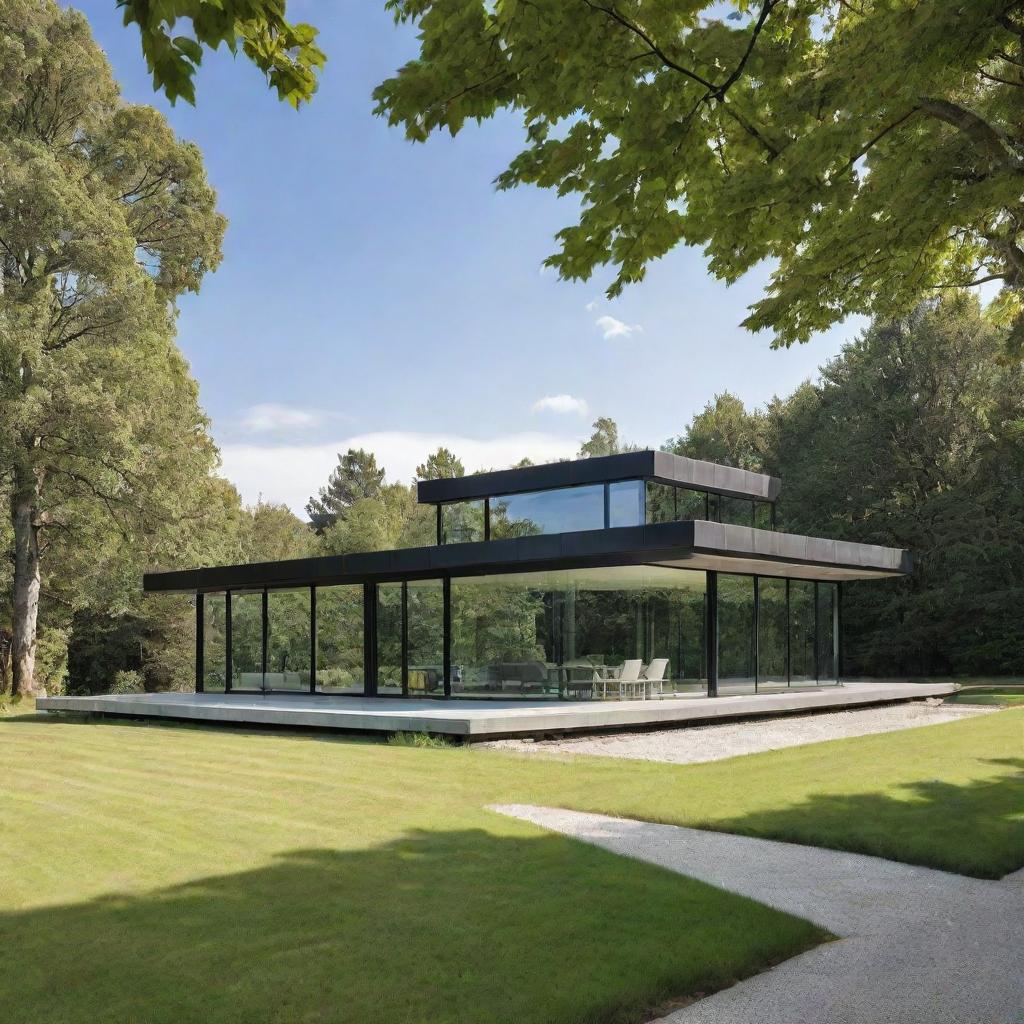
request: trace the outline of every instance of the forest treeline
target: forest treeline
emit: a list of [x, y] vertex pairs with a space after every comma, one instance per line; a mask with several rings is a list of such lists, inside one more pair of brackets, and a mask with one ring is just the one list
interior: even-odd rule
[[[751, 410], [732, 394], [716, 395], [663, 449], [776, 475], [784, 481], [777, 508], [779, 529], [912, 549], [916, 568], [910, 579], [849, 584], [844, 594], [845, 670], [849, 676], [1024, 674], [1024, 646], [1020, 616], [1024, 601], [1024, 394], [1021, 365], [1004, 360], [1001, 333], [987, 323], [976, 300], [959, 294], [920, 307], [906, 320], [872, 326], [790, 395]], [[187, 597], [142, 597], [138, 584], [145, 557], [122, 547], [108, 549], [96, 573], [79, 586], [46, 558], [37, 662], [40, 682], [52, 691], [100, 692], [126, 677], [149, 690], [192, 686], [194, 613]], [[433, 509], [416, 503], [415, 482], [389, 482], [372, 453], [350, 449], [300, 517], [281, 504], [244, 505], [232, 485], [209, 474], [198, 482], [206, 496], [205, 514], [192, 520], [189, 542], [179, 553], [163, 547], [150, 566], [256, 561], [432, 544], [435, 528]], [[629, 447], [610, 418], [601, 418], [579, 452], [583, 457], [609, 454]], [[417, 479], [457, 476], [468, 471], [456, 454], [441, 448], [417, 468]]]

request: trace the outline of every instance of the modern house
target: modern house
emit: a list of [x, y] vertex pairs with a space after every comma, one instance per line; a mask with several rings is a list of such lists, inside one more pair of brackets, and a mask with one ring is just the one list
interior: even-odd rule
[[842, 670], [842, 583], [904, 575], [912, 570], [908, 551], [777, 532], [774, 511], [781, 484], [777, 478], [655, 451], [642, 451], [419, 483], [418, 501], [436, 508], [436, 544], [408, 549], [147, 574], [144, 591], [196, 595], [196, 691], [210, 693], [279, 693], [551, 701], [774, 692], [838, 685]]

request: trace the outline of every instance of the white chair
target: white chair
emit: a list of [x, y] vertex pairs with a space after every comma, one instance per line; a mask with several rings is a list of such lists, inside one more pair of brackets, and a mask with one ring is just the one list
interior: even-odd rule
[[645, 694], [645, 684], [641, 678], [643, 664], [641, 659], [631, 659], [625, 661], [619, 671], [612, 679], [604, 681], [602, 685], [602, 697], [606, 697], [610, 683], [616, 685], [620, 700], [628, 695], [633, 696]]
[[663, 685], [669, 660], [665, 658], [653, 659], [644, 672], [642, 678], [646, 685], [646, 696], [663, 695]]

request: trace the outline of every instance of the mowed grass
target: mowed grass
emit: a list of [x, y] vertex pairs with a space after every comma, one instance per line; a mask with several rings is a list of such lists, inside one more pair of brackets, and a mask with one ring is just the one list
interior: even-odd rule
[[16, 1022], [289, 1022], [624, 1022], [646, 1020], [668, 1002], [709, 992], [828, 938], [816, 927], [745, 899], [489, 812], [487, 803], [528, 801], [851, 849], [994, 878], [1024, 864], [1024, 711], [1005, 711], [957, 723], [821, 744], [704, 765], [675, 766], [607, 759], [522, 757], [495, 751], [388, 746], [312, 735], [17, 718], [0, 721], [0, 938], [7, 955], [0, 977], [0, 1006]]
[[967, 687], [946, 699], [946, 703], [988, 705], [994, 705], [1008, 707], [1024, 705], [1024, 685], [1003, 685], [990, 687]]

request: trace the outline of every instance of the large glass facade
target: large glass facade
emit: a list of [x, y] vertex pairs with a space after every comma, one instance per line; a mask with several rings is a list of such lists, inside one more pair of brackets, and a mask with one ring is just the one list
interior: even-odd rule
[[441, 542], [446, 544], [483, 541], [485, 537], [485, 521], [486, 507], [483, 499], [445, 504], [441, 505]]
[[815, 634], [815, 584], [809, 581], [799, 580], [790, 580], [789, 589], [790, 685], [815, 684], [817, 677], [815, 662], [816, 639]]
[[603, 696], [637, 696], [641, 687], [655, 695], [665, 693], [706, 692], [703, 645], [705, 625], [705, 573], [650, 565], [613, 567], [458, 578], [451, 581], [452, 694], [477, 697], [536, 698]]
[[226, 636], [226, 601], [224, 593], [209, 593], [202, 596], [203, 604], [203, 652], [202, 689], [207, 692], [223, 692], [226, 687], [227, 659]]
[[412, 580], [407, 585], [407, 635], [408, 645], [407, 668], [407, 690], [410, 696], [436, 696], [444, 693], [444, 632], [443, 585], [440, 579]]
[[377, 634], [377, 692], [381, 695], [394, 696], [403, 694], [403, 584], [398, 582], [378, 584], [376, 616]]
[[722, 495], [719, 501], [719, 520], [723, 523], [752, 527], [754, 523], [754, 502], [749, 499], [744, 499]]
[[755, 649], [755, 577], [719, 573], [717, 585], [718, 597], [718, 669], [719, 691], [723, 693], [753, 692], [756, 685], [757, 667]]
[[263, 690], [263, 592], [234, 592], [230, 595], [232, 656], [231, 690]]
[[340, 585], [316, 588], [316, 688], [318, 692], [334, 694], [360, 695], [364, 693], [363, 620], [363, 585]]
[[604, 484], [597, 484], [501, 496], [490, 499], [490, 535], [493, 540], [540, 534], [547, 534], [601, 529], [605, 526], [604, 503]]
[[762, 577], [757, 579], [758, 599], [758, 639], [757, 646], [758, 668], [757, 674], [758, 688], [785, 686], [788, 682], [787, 666], [788, 622], [786, 580]]
[[836, 583], [818, 582], [816, 588], [817, 613], [816, 617], [817, 667], [819, 684], [837, 682], [836, 650], [834, 624], [834, 615], [837, 598]]
[[268, 690], [301, 691], [308, 692], [310, 688], [311, 656], [311, 590], [306, 587], [292, 590], [269, 590], [267, 597], [267, 652], [264, 688]]
[[609, 497], [608, 501], [609, 527], [625, 527], [641, 525], [645, 522], [645, 498], [643, 481], [637, 480], [611, 482], [608, 489]]

